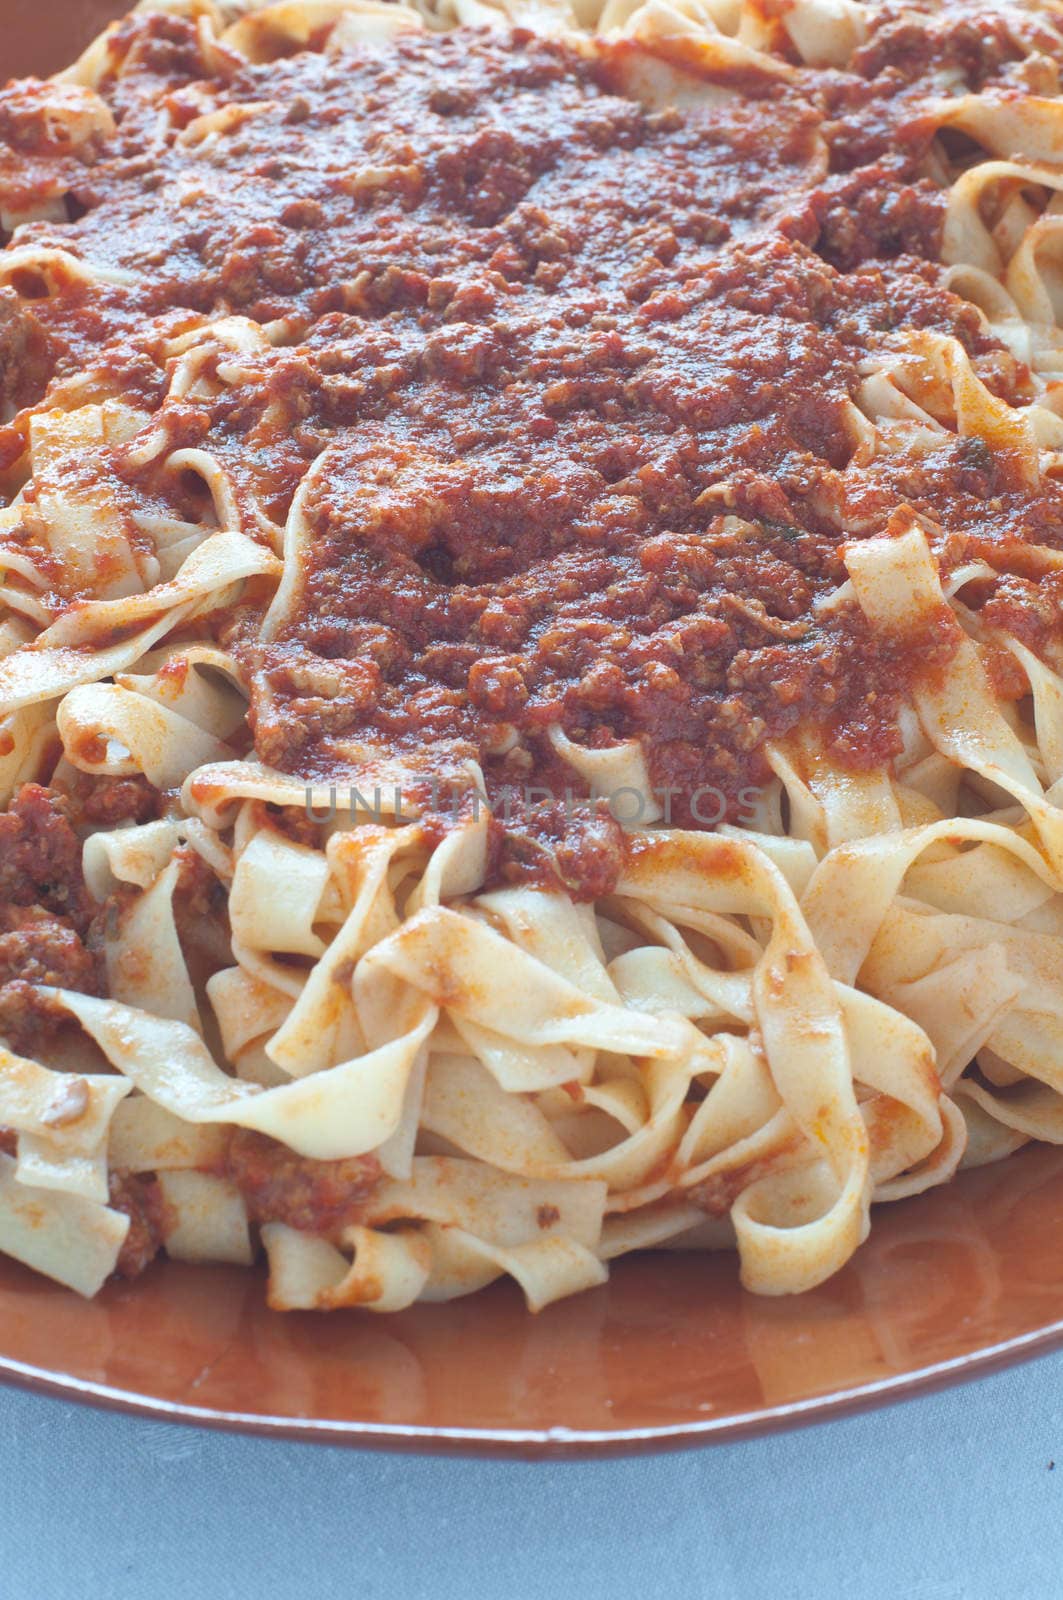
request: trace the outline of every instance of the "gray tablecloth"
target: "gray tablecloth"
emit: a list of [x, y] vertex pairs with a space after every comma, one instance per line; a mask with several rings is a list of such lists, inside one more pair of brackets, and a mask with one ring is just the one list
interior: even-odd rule
[[14, 1391], [0, 1391], [4, 1475], [0, 1503], [0, 1595], [38, 1600], [322, 1600], [379, 1597], [398, 1600], [656, 1600], [1056, 1600], [1063, 1595], [1063, 1357], [1053, 1357], [982, 1381], [870, 1414], [771, 1438], [667, 1456], [591, 1463], [510, 1463], [390, 1456], [227, 1436], [101, 1413]]

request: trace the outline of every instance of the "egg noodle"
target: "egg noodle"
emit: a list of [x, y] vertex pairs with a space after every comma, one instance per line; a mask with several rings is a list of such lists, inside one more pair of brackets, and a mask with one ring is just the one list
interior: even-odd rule
[[[743, 1284], [758, 1294], [801, 1293], [839, 1271], [868, 1234], [872, 1205], [909, 1197], [1036, 1140], [1063, 1143], [1063, 626], [1059, 613], [1063, 539], [1024, 537], [1019, 573], [1043, 608], [1037, 636], [980, 611], [1000, 572], [901, 496], [886, 529], [836, 522], [840, 569], [825, 611], [855, 615], [870, 639], [935, 640], [940, 650], [904, 690], [898, 746], [875, 763], [846, 763], [814, 720], [765, 740], [753, 816], [704, 832], [664, 817], [643, 738], [587, 745], [554, 727], [552, 750], [581, 790], [632, 791], [641, 803], [613, 880], [600, 896], [492, 869], [495, 821], [486, 806], [459, 805], [445, 828], [421, 814], [413, 757], [382, 748], [316, 770], [270, 758], [265, 695], [248, 732], [249, 670], [222, 623], [255, 612], [261, 649], [283, 642], [298, 619], [337, 446], [324, 430], [289, 504], [255, 493], [251, 468], [171, 416], [216, 411], [305, 336], [280, 314], [243, 315], [232, 296], [153, 324], [156, 394], [133, 374], [60, 371], [7, 406], [0, 517], [0, 803], [17, 808], [26, 784], [77, 794], [104, 780], [141, 780], [164, 797], [152, 815], [75, 821], [104, 983], [63, 983], [46, 962], [21, 976], [31, 1021], [0, 1045], [0, 1250], [88, 1296], [101, 1289], [143, 1217], [117, 1199], [116, 1179], [150, 1184], [157, 1241], [175, 1259], [251, 1263], [264, 1247], [272, 1307], [388, 1311], [468, 1293], [509, 1274], [535, 1309], [606, 1280], [610, 1260], [635, 1250], [737, 1248]], [[1063, 12], [1020, 4], [998, 8], [1010, 41], [1007, 73], [945, 71], [913, 113], [925, 144], [919, 190], [938, 197], [942, 222], [935, 281], [961, 300], [985, 350], [1023, 371], [1024, 393], [1008, 399], [960, 339], [917, 318], [875, 333], [845, 407], [852, 452], [839, 477], [971, 441], [1030, 505], [1063, 473], [1063, 97]], [[512, 27], [626, 63], [626, 92], [656, 109], [756, 105], [839, 81], [884, 26], [876, 7], [843, 0], [432, 0], [419, 9], [371, 0], [292, 0], [251, 10], [196, 0], [146, 0], [131, 22], [165, 12], [207, 82], [311, 52], [337, 63], [457, 28], [507, 40]], [[46, 192], [0, 185], [0, 280], [13, 311], [116, 306], [166, 264], [150, 255], [152, 190], [122, 264], [94, 258], [60, 180]], [[50, 151], [106, 153], [142, 67], [124, 21], [36, 93]], [[197, 104], [184, 66], [177, 88], [155, 101], [153, 140], [210, 176], [219, 148], [235, 149], [267, 101]], [[293, 1182], [355, 1184], [317, 1227], [240, 1181], [226, 1155], [238, 1129], [281, 1146]], [[194, 486], [195, 512], [146, 494], [131, 508], [115, 459]], [[950, 7], [891, 8], [890, 26], [927, 34]], [[483, 771], [471, 759], [453, 789], [487, 798]], [[194, 914], [180, 910], [190, 869], [205, 886]]]

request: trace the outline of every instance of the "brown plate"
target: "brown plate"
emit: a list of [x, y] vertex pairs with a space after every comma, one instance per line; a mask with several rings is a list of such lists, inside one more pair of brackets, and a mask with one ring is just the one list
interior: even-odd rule
[[[113, 1285], [91, 1304], [11, 1263], [0, 1262], [0, 1375], [47, 1392], [178, 1420], [335, 1442], [445, 1449], [574, 1453], [693, 1443], [797, 1423], [979, 1372], [1063, 1343], [1063, 1150], [1028, 1150], [1001, 1167], [968, 1175], [946, 1190], [877, 1211], [872, 1239], [845, 1271], [820, 1290], [796, 1300], [756, 1300], [739, 1289], [734, 1259], [661, 1255], [617, 1264], [610, 1286], [529, 1317], [515, 1288], [502, 1284], [468, 1301], [377, 1319], [359, 1313], [282, 1317], [267, 1312], [258, 1273], [160, 1264], [135, 1286]], [[114, 0], [0, 0], [4, 44], [0, 74], [50, 71], [74, 58], [107, 18], [126, 9]]]
[[10, 1263], [0, 1264], [0, 1375], [52, 1393], [177, 1420], [330, 1442], [526, 1454], [584, 1454], [697, 1443], [796, 1424], [976, 1373], [1063, 1343], [1063, 1150], [1027, 1150], [1003, 1165], [966, 1175], [948, 1188], [877, 1211], [871, 1240], [842, 1274], [800, 1299], [760, 1300], [740, 1290], [733, 1258], [662, 1254], [620, 1262], [609, 1285], [530, 1317], [516, 1288], [502, 1283], [468, 1300], [377, 1318], [365, 1313], [281, 1316], [267, 1311], [258, 1272], [160, 1264], [135, 1285], [111, 1285], [91, 1303]]
[[0, 0], [0, 24], [2, 28], [2, 46], [0, 50], [0, 82], [12, 76], [42, 75], [59, 70], [72, 62], [110, 20], [132, 9], [136, 0], [61, 0]]

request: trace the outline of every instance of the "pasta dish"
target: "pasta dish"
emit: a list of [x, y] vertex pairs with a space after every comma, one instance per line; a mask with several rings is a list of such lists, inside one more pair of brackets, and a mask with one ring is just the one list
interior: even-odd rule
[[147, 0], [57, 77], [0, 89], [0, 1251], [88, 1296], [156, 1258], [268, 1264], [272, 1307], [393, 1311], [514, 1278], [532, 1310], [605, 1280], [610, 1260], [635, 1250], [737, 1248], [744, 1285], [760, 1294], [800, 1293], [843, 1268], [884, 1204], [1063, 1133], [1063, 12], [1052, 4], [933, 0], [287, 0], [266, 6]]

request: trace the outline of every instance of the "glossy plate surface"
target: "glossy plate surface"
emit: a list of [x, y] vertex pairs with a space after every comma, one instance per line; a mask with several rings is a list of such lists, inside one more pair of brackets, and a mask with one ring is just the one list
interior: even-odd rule
[[[281, 1317], [266, 1311], [260, 1274], [160, 1264], [136, 1285], [113, 1285], [91, 1304], [11, 1263], [0, 1262], [0, 1375], [54, 1393], [194, 1422], [340, 1442], [445, 1449], [578, 1453], [696, 1442], [795, 1423], [976, 1372], [1063, 1343], [1063, 1150], [1026, 1151], [1003, 1166], [967, 1175], [946, 1190], [877, 1211], [871, 1240], [841, 1275], [801, 1300], [757, 1300], [740, 1290], [733, 1258], [669, 1255], [620, 1262], [609, 1286], [530, 1317], [516, 1288], [502, 1284], [470, 1300], [378, 1319], [362, 1314]], [[113, 0], [0, 0], [0, 75], [49, 71], [71, 60], [108, 18], [126, 8]]]
[[529, 1453], [585, 1453], [700, 1442], [799, 1422], [975, 1372], [1063, 1342], [1063, 1150], [1025, 1151], [1006, 1165], [967, 1175], [950, 1188], [877, 1211], [873, 1237], [850, 1265], [826, 1286], [799, 1299], [759, 1300], [740, 1290], [733, 1258], [660, 1254], [618, 1263], [609, 1286], [529, 1316], [517, 1288], [502, 1283], [471, 1299], [380, 1318], [358, 1313], [280, 1316], [267, 1311], [259, 1272], [160, 1264], [135, 1285], [112, 1285], [90, 1304], [11, 1263], [0, 1264], [0, 1375], [66, 1395], [195, 1422], [339, 1442]]

